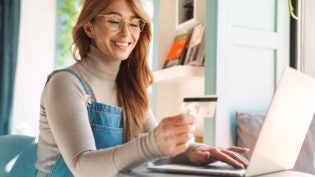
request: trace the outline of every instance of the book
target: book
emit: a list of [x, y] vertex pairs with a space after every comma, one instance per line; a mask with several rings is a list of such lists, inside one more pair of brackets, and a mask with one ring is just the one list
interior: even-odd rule
[[205, 48], [205, 34], [205, 25], [204, 23], [200, 23], [193, 28], [192, 32], [188, 46], [187, 51], [187, 53], [183, 62], [182, 63], [182, 64], [201, 65], [202, 65], [202, 59], [204, 58]]
[[190, 37], [191, 32], [189, 31], [187, 31], [176, 36], [172, 44], [165, 61], [163, 67], [163, 68], [167, 68], [173, 66], [181, 64], [182, 59], [185, 55], [186, 51], [186, 47]]
[[193, 54], [191, 58], [190, 59], [188, 64], [191, 65], [199, 66], [204, 65], [205, 59], [205, 35], [202, 39], [201, 43], [196, 46], [195, 47], [194, 53]]

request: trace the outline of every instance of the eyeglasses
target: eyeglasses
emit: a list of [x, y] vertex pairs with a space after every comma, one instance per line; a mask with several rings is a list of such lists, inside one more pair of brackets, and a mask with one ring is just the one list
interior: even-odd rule
[[130, 32], [139, 33], [143, 30], [145, 25], [145, 21], [141, 19], [135, 18], [128, 20], [124, 19], [118, 15], [117, 15], [111, 14], [113, 15], [98, 15], [96, 16], [101, 16], [105, 18], [105, 24], [106, 28], [113, 31], [117, 31], [120, 29], [124, 22], [127, 23], [128, 28]]

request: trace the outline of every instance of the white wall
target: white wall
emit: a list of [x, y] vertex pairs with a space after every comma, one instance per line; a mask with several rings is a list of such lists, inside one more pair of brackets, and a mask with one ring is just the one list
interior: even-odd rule
[[302, 32], [301, 30], [302, 36], [302, 65], [302, 71], [314, 77], [315, 77], [315, 61], [314, 63], [315, 55], [315, 24], [314, 20], [315, 14], [315, 1], [313, 0], [306, 0], [301, 2], [303, 5], [302, 9], [304, 12], [302, 17], [299, 18], [302, 20]]
[[22, 133], [36, 136], [38, 133], [38, 125], [40, 105], [40, 96], [46, 80], [46, 76], [51, 72], [54, 66], [55, 36], [56, 6], [56, 0], [22, 0], [21, 9], [20, 30], [17, 68], [14, 99], [13, 112], [13, 128], [12, 126], [13, 133]]

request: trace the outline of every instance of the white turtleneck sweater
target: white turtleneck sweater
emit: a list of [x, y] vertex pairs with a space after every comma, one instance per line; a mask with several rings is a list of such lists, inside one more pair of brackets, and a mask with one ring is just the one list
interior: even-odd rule
[[[42, 94], [40, 106], [40, 132], [38, 142], [38, 158], [36, 166], [40, 171], [49, 173], [59, 154], [61, 153], [66, 163], [73, 174], [77, 177], [87, 177], [93, 175], [95, 177], [111, 176], [126, 168], [132, 168], [145, 162], [163, 156], [159, 149], [152, 130], [158, 125], [151, 111], [148, 112], [145, 121], [145, 129], [146, 133], [122, 145], [110, 148], [100, 150], [96, 150], [96, 148], [92, 132], [90, 127], [87, 110], [87, 97], [80, 82], [75, 76], [68, 72], [59, 72], [52, 77], [45, 87]], [[115, 79], [119, 69], [120, 61], [108, 61], [104, 59], [104, 55], [92, 46], [86, 58], [79, 62], [69, 67], [80, 75], [92, 93], [92, 97], [95, 101], [106, 104], [117, 106]]]

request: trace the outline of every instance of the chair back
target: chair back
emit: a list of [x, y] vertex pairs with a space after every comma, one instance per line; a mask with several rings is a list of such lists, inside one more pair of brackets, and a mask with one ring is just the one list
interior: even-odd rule
[[22, 135], [5, 135], [0, 137], [0, 177], [34, 177], [36, 172], [35, 164], [37, 157], [37, 144], [35, 141], [35, 137], [26, 136]]

